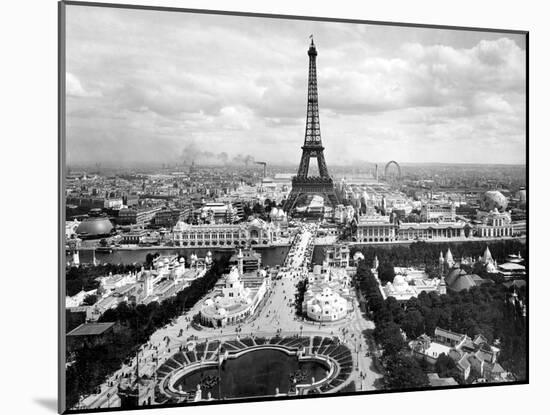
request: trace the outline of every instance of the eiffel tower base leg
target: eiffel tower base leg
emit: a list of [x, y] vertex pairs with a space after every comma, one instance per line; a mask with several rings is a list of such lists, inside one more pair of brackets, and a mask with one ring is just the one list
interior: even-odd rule
[[334, 189], [328, 189], [326, 190], [313, 192], [300, 190], [296, 190], [293, 188], [290, 193], [283, 207], [283, 210], [290, 214], [294, 210], [297, 202], [299, 198], [303, 196], [314, 195], [322, 196], [326, 202], [334, 208], [334, 207], [340, 203], [338, 198]]

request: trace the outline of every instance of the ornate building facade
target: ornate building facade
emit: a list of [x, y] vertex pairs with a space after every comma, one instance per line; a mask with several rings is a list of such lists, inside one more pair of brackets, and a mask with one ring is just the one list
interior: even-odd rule
[[479, 211], [477, 217], [479, 223], [476, 227], [476, 234], [480, 237], [493, 237], [497, 238], [506, 237], [510, 237], [514, 235], [514, 228], [511, 219], [511, 215], [507, 212], [500, 212], [495, 208], [494, 210], [487, 212]]
[[244, 255], [240, 250], [237, 256], [238, 260], [238, 265], [233, 267], [217, 290], [217, 295], [207, 299], [203, 302], [199, 316], [202, 325], [216, 327], [223, 327], [227, 325], [234, 325], [245, 320], [254, 314], [258, 306], [269, 289], [269, 278], [264, 270], [260, 270], [254, 273], [245, 274], [244, 269]]
[[323, 267], [316, 265], [313, 271], [308, 277], [308, 286], [304, 296], [304, 300], [302, 304], [302, 310], [310, 320], [322, 322], [329, 322], [341, 320], [346, 317], [348, 313], [352, 308], [352, 297], [350, 293], [350, 278], [344, 268], [336, 268], [330, 267], [325, 264]]
[[356, 242], [374, 243], [400, 241], [437, 240], [442, 240], [463, 239], [472, 237], [471, 226], [464, 222], [410, 222], [396, 223], [392, 222], [390, 216], [377, 215], [373, 216], [359, 215], [357, 223], [356, 238]]
[[434, 239], [442, 240], [467, 238], [471, 236], [468, 225], [464, 222], [422, 222], [418, 223], [400, 223], [397, 230], [397, 240], [430, 240]]
[[228, 246], [267, 245], [277, 243], [282, 235], [282, 231], [280, 227], [264, 221], [260, 219], [255, 219], [249, 222], [238, 224], [208, 224], [194, 225], [179, 221], [174, 228], [173, 233], [173, 242], [175, 246], [205, 247]]
[[331, 246], [325, 250], [325, 258], [323, 264], [325, 267], [346, 268], [350, 267], [350, 250], [348, 245], [344, 244], [337, 244], [332, 246]]
[[356, 240], [358, 242], [390, 242], [396, 240], [396, 225], [390, 221], [390, 216], [376, 215], [358, 215], [357, 221]]
[[443, 221], [444, 222], [454, 222], [456, 217], [456, 209], [454, 203], [424, 203], [421, 208], [421, 220], [425, 222]]

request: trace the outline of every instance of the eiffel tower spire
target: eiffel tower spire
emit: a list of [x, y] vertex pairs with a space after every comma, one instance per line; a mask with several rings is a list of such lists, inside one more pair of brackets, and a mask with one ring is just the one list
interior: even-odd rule
[[316, 158], [318, 163], [319, 177], [330, 178], [324, 157], [320, 128], [318, 97], [316, 61], [317, 51], [313, 40], [313, 36], [310, 36], [311, 42], [308, 52], [309, 60], [308, 91], [305, 136], [302, 156], [297, 176], [300, 177], [308, 177], [310, 158]]
[[321, 140], [319, 116], [318, 99], [317, 80], [316, 61], [317, 53], [313, 39], [311, 36], [311, 43], [308, 51], [309, 61], [308, 90], [307, 111], [305, 141], [305, 145], [310, 144], [321, 144]]
[[[306, 122], [304, 144], [302, 147], [302, 154], [297, 174], [292, 181], [292, 189], [283, 208], [287, 211], [293, 209], [299, 196], [316, 194], [321, 195], [333, 206], [339, 203], [336, 195], [332, 178], [330, 177], [324, 156], [324, 149], [321, 139], [319, 112], [316, 63], [317, 53], [312, 34], [310, 37], [311, 41], [308, 52], [309, 60], [308, 87]], [[317, 161], [319, 176], [310, 176], [309, 171], [310, 161], [314, 157]]]

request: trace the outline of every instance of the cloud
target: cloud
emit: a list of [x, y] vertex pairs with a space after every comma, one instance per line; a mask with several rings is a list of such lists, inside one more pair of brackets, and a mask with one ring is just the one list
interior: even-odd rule
[[66, 95], [74, 97], [84, 97], [89, 96], [89, 93], [85, 91], [80, 81], [76, 76], [69, 72], [66, 72]]
[[525, 88], [524, 52], [511, 40], [502, 38], [495, 41], [482, 41], [477, 45], [468, 49], [455, 49], [444, 45], [428, 46], [405, 43], [394, 57], [368, 57], [355, 67], [342, 70], [336, 66], [321, 70], [321, 77], [328, 86], [324, 92], [323, 106], [337, 113], [341, 112], [358, 114], [368, 112], [380, 112], [419, 107], [443, 107], [449, 105], [466, 107], [469, 113], [491, 109], [510, 112], [512, 109], [505, 94]]
[[67, 119], [69, 161], [93, 162], [97, 159], [163, 161], [189, 160], [191, 154], [211, 163], [241, 163], [246, 158], [276, 162], [298, 163], [303, 140], [307, 99], [308, 35], [314, 32], [319, 54], [317, 58], [321, 131], [328, 161], [344, 164], [352, 160], [451, 161], [473, 162], [484, 157], [457, 144], [475, 141], [478, 149], [488, 151], [499, 136], [501, 152], [493, 156], [495, 162], [523, 162], [525, 149], [525, 48], [522, 36], [497, 33], [467, 32], [398, 27], [268, 19], [69, 6], [67, 16]]

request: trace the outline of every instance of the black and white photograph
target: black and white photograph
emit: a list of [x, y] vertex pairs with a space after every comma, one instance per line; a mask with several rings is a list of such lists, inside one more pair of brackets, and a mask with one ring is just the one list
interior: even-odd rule
[[233, 12], [92, 4], [67, 1], [59, 3], [60, 69], [60, 356], [60, 412], [69, 413], [267, 401], [422, 391], [428, 397], [439, 390], [528, 384], [530, 379], [528, 337], [530, 268], [528, 234], [528, 31], [444, 26]]

